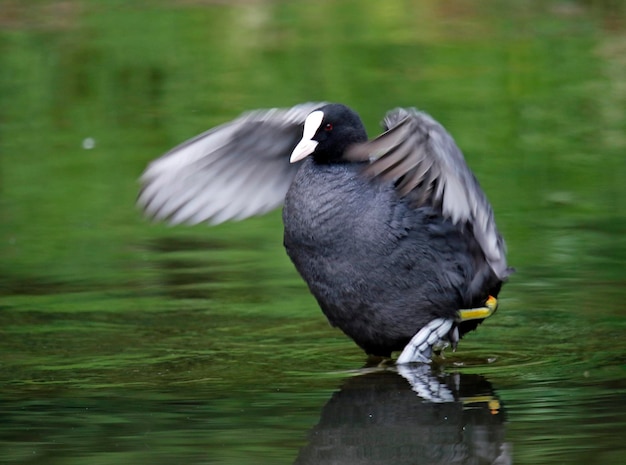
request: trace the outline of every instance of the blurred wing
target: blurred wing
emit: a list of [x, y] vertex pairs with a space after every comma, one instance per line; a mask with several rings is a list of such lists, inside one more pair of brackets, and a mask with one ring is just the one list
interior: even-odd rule
[[397, 108], [385, 116], [384, 125], [387, 131], [374, 140], [351, 147], [348, 151], [347, 158], [357, 161], [371, 161], [365, 171], [368, 175], [394, 181], [401, 196], [406, 197], [414, 207], [430, 205], [441, 209], [443, 215], [456, 223], [464, 223], [469, 225], [489, 264], [499, 278], [504, 279], [510, 272], [506, 264], [504, 241], [497, 230], [492, 209], [478, 182], [466, 164], [462, 154], [452, 138], [442, 126], [428, 115], [413, 109]]
[[216, 224], [229, 220], [238, 220], [265, 213], [281, 205], [300, 164], [290, 164], [289, 155], [302, 136], [303, 124], [309, 113], [324, 104], [306, 103], [287, 109], [259, 110], [243, 114], [237, 119], [214, 128], [183, 143], [149, 164], [140, 179], [142, 186], [137, 203], [149, 217], [175, 224], [183, 223], [194, 224], [205, 222]]

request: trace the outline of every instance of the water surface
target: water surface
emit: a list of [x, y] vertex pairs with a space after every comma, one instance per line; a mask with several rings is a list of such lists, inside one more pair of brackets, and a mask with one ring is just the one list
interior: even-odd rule
[[[595, 464], [626, 462], [626, 407], [625, 356], [626, 162], [626, 40], [624, 7], [609, 1], [502, 2], [426, 1], [216, 2], [190, 1], [124, 2], [76, 1], [1, 2], [0, 21], [0, 462], [9, 464], [132, 463], [171, 464], [442, 463]], [[341, 101], [358, 109], [373, 136], [385, 111], [397, 105], [413, 105], [429, 112], [452, 132], [493, 205], [517, 272], [503, 290], [498, 313], [431, 367], [398, 372], [394, 366], [366, 367], [363, 352], [328, 324], [283, 251], [280, 213], [217, 227], [170, 228], [145, 222], [134, 206], [140, 174], [147, 162], [180, 142], [247, 109], [288, 105], [311, 100]]]

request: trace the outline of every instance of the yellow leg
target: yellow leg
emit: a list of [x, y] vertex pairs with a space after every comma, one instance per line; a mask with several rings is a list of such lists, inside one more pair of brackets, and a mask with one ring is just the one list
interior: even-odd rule
[[479, 319], [484, 319], [494, 314], [497, 309], [498, 305], [497, 299], [490, 295], [486, 302], [484, 307], [481, 307], [469, 309], [462, 309], [457, 311], [457, 322]]

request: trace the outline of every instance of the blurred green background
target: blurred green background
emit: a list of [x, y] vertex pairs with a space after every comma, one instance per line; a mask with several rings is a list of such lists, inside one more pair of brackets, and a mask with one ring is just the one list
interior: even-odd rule
[[[510, 408], [508, 432], [516, 463], [618, 463], [626, 459], [622, 437], [626, 433], [624, 301], [626, 294], [626, 4], [618, 0], [543, 1], [397, 0], [240, 1], [0, 0], [0, 382], [5, 420], [0, 428], [1, 463], [68, 463], [89, 457], [90, 463], [112, 463], [110, 437], [116, 430], [93, 425], [129, 425], [126, 439], [143, 430], [142, 412], [150, 411], [163, 427], [150, 441], [150, 454], [131, 441], [114, 460], [132, 463], [170, 463], [182, 457], [189, 463], [291, 463], [323, 404], [346, 371], [361, 367], [365, 357], [353, 343], [329, 326], [284, 253], [280, 213], [217, 227], [171, 228], [146, 222], [134, 205], [140, 174], [148, 162], [180, 142], [250, 109], [292, 105], [305, 101], [339, 101], [357, 109], [373, 137], [385, 112], [396, 106], [415, 106], [430, 113], [452, 133], [492, 203], [500, 229], [508, 243], [510, 264], [519, 270], [504, 288], [499, 313], [461, 343], [450, 368], [486, 374]], [[218, 419], [208, 427], [211, 439], [188, 443], [189, 432], [168, 422], [180, 398], [202, 399], [202, 411]], [[66, 423], [59, 420], [83, 405], [106, 413]]]

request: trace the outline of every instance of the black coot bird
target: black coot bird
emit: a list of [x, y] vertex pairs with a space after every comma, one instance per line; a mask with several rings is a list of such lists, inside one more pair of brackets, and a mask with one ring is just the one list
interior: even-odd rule
[[219, 223], [264, 213], [283, 204], [284, 244], [289, 256], [332, 325], [338, 327], [370, 355], [389, 357], [393, 351], [402, 351], [397, 363], [429, 360], [433, 345], [450, 342], [455, 348], [459, 338], [495, 311], [497, 293], [512, 270], [507, 267], [504, 241], [496, 227], [491, 206], [450, 135], [431, 117], [414, 109], [397, 108], [388, 113], [383, 121], [385, 132], [370, 142], [359, 116], [345, 105], [306, 103], [289, 109], [256, 110], [193, 138], [151, 163], [141, 177], [143, 187], [137, 200], [148, 216], [173, 223]]

